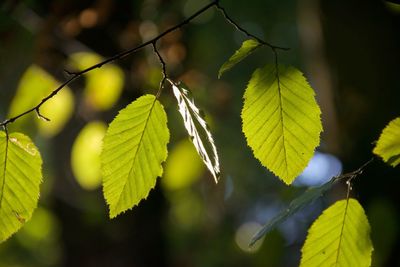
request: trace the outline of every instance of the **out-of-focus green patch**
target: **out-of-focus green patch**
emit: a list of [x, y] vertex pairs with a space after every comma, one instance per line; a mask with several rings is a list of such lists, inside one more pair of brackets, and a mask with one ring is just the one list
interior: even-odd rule
[[[84, 102], [96, 110], [107, 110], [114, 106], [114, 105], [118, 100], [122, 92], [124, 81], [124, 75], [122, 70], [117, 66], [113, 64], [108, 64], [85, 74], [86, 82], [84, 93]], [[88, 52], [78, 52], [70, 55], [70, 64], [81, 71], [102, 61], [102, 57], [94, 53]]]
[[[72, 91], [67, 87], [65, 87], [49, 100], [41, 106], [40, 113], [50, 119], [50, 122], [40, 118], [34, 112], [28, 115], [20, 118], [10, 125], [10, 129], [14, 131], [21, 131], [31, 133], [37, 128], [40, 134], [47, 137], [51, 137], [59, 133], [63, 128], [72, 115], [74, 107], [74, 101]], [[54, 79], [53, 77], [40, 67], [32, 64], [25, 72], [21, 78], [15, 95], [10, 106], [8, 117], [13, 117], [37, 105], [42, 99], [48, 95], [59, 86], [59, 82]]]
[[400, 4], [395, 3], [387, 1], [385, 1], [385, 4], [388, 10], [394, 13], [399, 14], [400, 14]]
[[204, 166], [195, 149], [192, 144], [188, 139], [184, 139], [175, 145], [171, 151], [165, 165], [165, 173], [163, 178], [161, 179], [163, 187], [168, 190], [176, 190], [184, 188], [189, 186], [198, 180], [204, 171]]
[[105, 134], [107, 127], [105, 123], [101, 122], [90, 122], [81, 130], [74, 143], [72, 148], [71, 161], [72, 170], [78, 183], [85, 189], [90, 190], [98, 188], [101, 184], [101, 167], [100, 156], [102, 144], [102, 140]]
[[191, 190], [187, 189], [183, 189], [167, 195], [171, 205], [170, 210], [170, 219], [174, 225], [182, 229], [190, 229], [194, 227], [198, 226], [202, 224], [202, 219], [204, 216], [205, 211], [204, 210], [203, 201], [196, 193]]

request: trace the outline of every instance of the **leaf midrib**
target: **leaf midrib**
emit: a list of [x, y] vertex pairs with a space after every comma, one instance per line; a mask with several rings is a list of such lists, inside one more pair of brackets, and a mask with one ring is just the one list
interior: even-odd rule
[[8, 152], [9, 136], [7, 132], [6, 133], [6, 137], [5, 135], [6, 140], [5, 155], [4, 160], [3, 177], [3, 181], [1, 186], [0, 197], [0, 211], [1, 209], [4, 195], [4, 191], [6, 179], [6, 174], [7, 164]]
[[[137, 157], [138, 152], [140, 149], [145, 131], [146, 131], [147, 125], [151, 116], [153, 109], [157, 100], [157, 98], [154, 98], [152, 105], [149, 111], [148, 117], [146, 119], [144, 127], [140, 137], [138, 145], [133, 158], [130, 170], [126, 179], [125, 180], [123, 188], [121, 191], [121, 193], [118, 197], [118, 200], [115, 206], [117, 207], [120, 203], [121, 199], [121, 195], [122, 196], [130, 176], [131, 176], [132, 172], [134, 172], [134, 168]], [[136, 189], [137, 187], [137, 183], [136, 179], [133, 179], [135, 183]], [[137, 191], [135, 191], [136, 195], [137, 198]]]

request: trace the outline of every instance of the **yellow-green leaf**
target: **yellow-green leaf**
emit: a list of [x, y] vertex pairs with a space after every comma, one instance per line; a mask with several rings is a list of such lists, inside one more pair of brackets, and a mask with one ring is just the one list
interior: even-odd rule
[[101, 169], [100, 156], [103, 138], [105, 134], [107, 127], [103, 122], [96, 121], [89, 123], [81, 130], [72, 147], [71, 158], [71, 164], [72, 170], [77, 181], [84, 189], [90, 190], [98, 188], [101, 183]]
[[[85, 74], [86, 84], [84, 91], [84, 101], [96, 110], [108, 110], [117, 102], [122, 92], [124, 80], [123, 70], [115, 64], [107, 64], [98, 69], [89, 72]], [[80, 71], [101, 62], [103, 58], [95, 53], [87, 52], [80, 52], [70, 55], [72, 65], [76, 66]]]
[[379, 156], [387, 163], [394, 167], [400, 163], [400, 118], [396, 118], [389, 123], [383, 130], [375, 147], [373, 150], [373, 153]]
[[185, 127], [199, 155], [213, 176], [216, 183], [218, 182], [220, 171], [219, 159], [214, 140], [202, 113], [195, 104], [190, 92], [183, 83], [177, 84], [171, 81], [170, 82], [172, 86], [174, 95], [178, 102], [179, 111], [183, 119]]
[[6, 132], [0, 131], [0, 241], [1, 243], [21, 228], [24, 223], [30, 219], [35, 208], [36, 208], [39, 196], [39, 189], [42, 178], [41, 168], [42, 164], [40, 153], [28, 137], [19, 133], [12, 133], [7, 137]]
[[357, 200], [353, 199], [338, 201], [328, 208], [323, 213], [313, 224], [309, 230], [308, 235], [302, 250], [301, 267], [326, 266], [349, 267], [367, 267], [371, 265], [371, 257], [373, 249], [370, 237], [370, 228], [368, 220], [362, 207]]
[[109, 126], [103, 141], [103, 149], [101, 155], [101, 164], [103, 180], [103, 192], [110, 209], [110, 217], [112, 218], [138, 204], [140, 201], [148, 196], [150, 190], [155, 186], [157, 177], [162, 175], [163, 169], [161, 164], [167, 158], [167, 144], [169, 140], [169, 132], [167, 126], [167, 118], [163, 107], [153, 95], [146, 95], [139, 98], [120, 111], [119, 113]]
[[299, 70], [289, 66], [279, 66], [278, 77], [275, 65], [267, 65], [263, 68], [257, 69], [253, 74], [244, 94], [244, 106], [242, 112], [243, 130], [248, 144], [252, 149], [255, 156], [262, 164], [270, 170], [287, 184], [291, 184], [307, 165], [319, 143], [322, 126], [320, 118], [321, 111], [314, 97], [315, 93]]
[[[48, 117], [51, 121], [45, 121], [39, 118], [36, 114], [32, 113], [19, 119], [10, 125], [10, 129], [29, 131], [31, 127], [38, 127], [39, 132], [44, 136], [51, 137], [59, 133], [64, 127], [72, 115], [74, 107], [74, 99], [71, 90], [67, 87], [65, 87], [49, 100], [41, 106], [40, 111], [44, 116]], [[12, 117], [21, 113], [37, 105], [43, 98], [47, 96], [55, 89], [59, 86], [59, 82], [54, 79], [50, 74], [38, 66], [32, 64], [26, 71], [21, 78], [18, 88], [10, 106], [9, 117]]]
[[244, 41], [241, 46], [228, 60], [228, 61], [223, 64], [220, 69], [218, 74], [218, 78], [220, 78], [224, 72], [228, 71], [230, 69], [240, 62], [252, 53], [258, 48], [262, 45], [262, 44], [258, 42], [259, 41], [253, 39], [249, 39], [249, 40]]

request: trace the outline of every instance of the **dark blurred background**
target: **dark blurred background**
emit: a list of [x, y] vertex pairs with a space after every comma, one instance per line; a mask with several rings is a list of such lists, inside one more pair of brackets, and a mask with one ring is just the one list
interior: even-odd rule
[[[42, 153], [44, 178], [39, 205], [32, 218], [19, 232], [0, 245], [0, 267], [47, 266], [185, 267], [198, 266], [298, 266], [301, 248], [308, 228], [321, 211], [334, 201], [345, 196], [345, 185], [335, 186], [327, 195], [292, 217], [251, 249], [246, 246], [254, 232], [309, 186], [321, 184], [340, 172], [353, 171], [372, 157], [372, 150], [380, 132], [389, 121], [400, 115], [400, 5], [382, 1], [340, 0], [334, 1], [308, 0], [271, 0], [233, 1], [221, 0], [229, 15], [250, 32], [276, 45], [291, 47], [290, 52], [279, 52], [280, 63], [293, 65], [302, 70], [316, 91], [322, 114], [324, 129], [320, 147], [306, 170], [291, 187], [287, 187], [269, 172], [253, 157], [242, 133], [240, 114], [244, 90], [252, 72], [257, 68], [273, 62], [273, 53], [267, 48], [258, 51], [218, 80], [217, 73], [220, 66], [240, 45], [245, 38], [228, 24], [217, 10], [211, 9], [185, 27], [164, 37], [158, 44], [171, 78], [184, 81], [191, 89], [197, 103], [205, 112], [218, 147], [222, 166], [222, 179], [216, 186], [211, 176], [205, 169], [187, 137], [171, 91], [167, 86], [160, 99], [168, 113], [171, 136], [168, 161], [164, 164], [165, 173], [147, 199], [128, 212], [110, 221], [100, 185], [98, 154], [106, 127], [119, 110], [142, 94], [156, 93], [162, 76], [159, 63], [151, 49], [144, 49], [124, 59], [85, 75], [43, 106], [42, 113], [53, 121], [44, 122], [34, 116], [21, 119], [11, 125], [12, 130], [22, 131], [32, 138]], [[2, 0], [0, 4], [0, 121], [34, 106], [68, 76], [64, 69], [72, 71], [82, 69], [124, 50], [134, 47], [183, 20], [209, 2], [202, 0], [145, 0], [141, 1], [83, 0], [24, 1]], [[400, 266], [396, 252], [400, 252], [399, 225], [399, 169], [393, 168], [376, 159], [355, 182], [352, 193], [362, 204], [370, 221], [374, 246], [373, 266]]]

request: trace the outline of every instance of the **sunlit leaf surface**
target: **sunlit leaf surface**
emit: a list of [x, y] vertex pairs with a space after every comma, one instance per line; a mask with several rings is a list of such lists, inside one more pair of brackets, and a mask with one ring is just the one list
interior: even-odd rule
[[370, 228], [368, 220], [362, 207], [357, 200], [353, 199], [338, 201], [330, 207], [324, 211], [322, 215], [315, 221], [309, 230], [308, 235], [302, 250], [301, 267], [326, 266], [349, 267], [367, 267], [371, 265], [371, 257], [373, 248], [370, 236]]
[[72, 147], [71, 160], [71, 164], [74, 175], [77, 181], [83, 188], [88, 190], [95, 189], [101, 185], [101, 169], [100, 156], [103, 138], [105, 134], [107, 127], [103, 122], [90, 122], [81, 130]]
[[39, 186], [42, 180], [42, 175], [41, 170], [42, 162], [40, 154], [36, 147], [27, 136], [19, 133], [11, 133], [8, 138], [5, 132], [0, 131], [0, 242], [5, 240], [22, 227], [31, 217], [33, 212], [36, 207], [39, 196]]
[[219, 159], [213, 137], [204, 118], [199, 109], [195, 104], [190, 92], [182, 83], [178, 84], [171, 82], [174, 94], [178, 102], [179, 112], [181, 113], [184, 123], [186, 129], [198, 153], [213, 176], [216, 183], [218, 182], [220, 171]]
[[252, 53], [258, 48], [262, 45], [257, 41], [253, 39], [249, 39], [249, 40], [244, 41], [241, 46], [228, 60], [228, 61], [223, 64], [220, 69], [218, 74], [218, 78], [220, 78], [224, 72], [228, 71], [229, 70], [248, 56]]
[[373, 151], [376, 155], [380, 156], [384, 161], [394, 167], [400, 163], [400, 118], [396, 118], [389, 123], [384, 129], [381, 134], [377, 143]]
[[296, 177], [302, 172], [307, 165], [319, 143], [322, 127], [320, 117], [321, 112], [314, 97], [314, 92], [300, 71], [292, 67], [279, 66], [279, 79], [274, 65], [267, 65], [263, 68], [257, 69], [253, 74], [244, 94], [244, 106], [242, 112], [243, 130], [248, 144], [252, 149], [255, 156], [262, 164], [270, 170], [287, 184], [291, 184]]
[[109, 126], [104, 139], [103, 148], [101, 155], [101, 165], [103, 180], [103, 192], [110, 209], [110, 217], [112, 218], [138, 204], [140, 201], [148, 196], [150, 190], [155, 186], [157, 177], [162, 175], [163, 171], [161, 164], [167, 157], [167, 144], [169, 140], [169, 132], [167, 126], [167, 118], [163, 107], [153, 95], [146, 95], [139, 98], [122, 110], [119, 113]]

